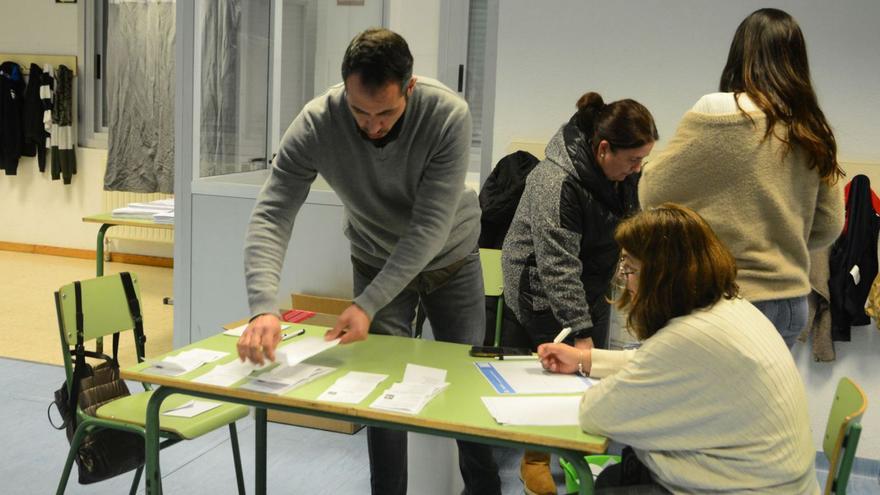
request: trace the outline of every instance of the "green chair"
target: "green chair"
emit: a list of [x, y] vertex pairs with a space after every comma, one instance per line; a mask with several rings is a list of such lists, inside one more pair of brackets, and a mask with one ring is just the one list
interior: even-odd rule
[[862, 388], [849, 378], [845, 377], [839, 381], [829, 415], [823, 442], [823, 451], [829, 462], [828, 474], [824, 494], [833, 494], [845, 495], [861, 431], [861, 419], [866, 409], [867, 403], [867, 398]]
[[[84, 343], [97, 345], [103, 337], [128, 331], [133, 335], [136, 324], [129, 310], [129, 305], [120, 273], [80, 282], [81, 292], [81, 313]], [[145, 383], [145, 391], [119, 398], [100, 406], [93, 417], [78, 407], [76, 411], [78, 426], [73, 437], [60, 482], [57, 489], [58, 494], [64, 493], [76, 455], [86, 434], [108, 428], [145, 435], [144, 427], [147, 401], [152, 393]], [[164, 448], [180, 441], [195, 438], [228, 424], [239, 493], [244, 494], [244, 487], [235, 422], [247, 415], [248, 409], [244, 406], [225, 404], [210, 411], [188, 418], [162, 416], [160, 420], [162, 441], [160, 448]], [[74, 374], [74, 364], [72, 357], [77, 339], [77, 312], [75, 283], [62, 286], [54, 295], [56, 306], [68, 393], [71, 393]], [[177, 407], [192, 398], [182, 395], [173, 395], [162, 410]], [[144, 360], [144, 339], [134, 338], [138, 363]], [[130, 492], [136, 493], [143, 468], [136, 469]], [[136, 275], [131, 277], [138, 307], [140, 298]]]
[[[566, 460], [560, 457], [559, 463], [563, 470], [565, 478], [566, 490], [566, 494], [574, 494], [578, 493], [580, 486], [579, 478], [573, 466]], [[585, 461], [590, 465], [591, 471], [596, 472], [609, 465], [619, 463], [621, 459], [618, 455], [589, 455], [584, 457]], [[592, 479], [586, 493], [590, 494], [593, 493]], [[593, 469], [595, 467], [598, 469]]]
[[500, 343], [503, 313], [503, 278], [501, 262], [501, 257], [502, 251], [497, 249], [480, 248], [479, 252], [484, 284], [484, 295], [489, 296], [498, 297], [496, 312], [494, 345], [499, 347]]

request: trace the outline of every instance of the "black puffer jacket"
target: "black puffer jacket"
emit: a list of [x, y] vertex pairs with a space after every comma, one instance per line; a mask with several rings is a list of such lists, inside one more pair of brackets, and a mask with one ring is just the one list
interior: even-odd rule
[[[505, 301], [527, 331], [532, 331], [535, 321], [554, 321], [552, 332], [569, 325], [577, 338], [593, 337], [593, 327], [601, 328], [607, 325], [609, 307], [605, 299], [619, 256], [619, 249], [613, 238], [614, 231], [622, 219], [636, 212], [639, 208], [637, 190], [639, 175], [633, 174], [620, 183], [608, 180], [597, 163], [591, 145], [572, 119], [551, 140], [546, 149], [546, 158], [528, 176], [525, 190], [503, 246], [503, 264]], [[553, 334], [542, 336], [531, 335], [534, 341], [552, 339]]]
[[0, 64], [0, 167], [5, 171], [6, 175], [16, 175], [19, 161], [24, 147], [23, 116], [25, 85], [20, 65], [7, 61]]

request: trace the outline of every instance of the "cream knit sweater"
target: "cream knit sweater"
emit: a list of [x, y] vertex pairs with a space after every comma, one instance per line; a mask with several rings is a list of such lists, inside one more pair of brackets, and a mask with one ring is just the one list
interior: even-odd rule
[[797, 148], [785, 154], [783, 144], [777, 138], [763, 139], [766, 119], [761, 111], [749, 113], [755, 124], [739, 112], [717, 115], [689, 111], [683, 118], [675, 135], [661, 153], [645, 165], [639, 191], [642, 208], [648, 208], [666, 202], [675, 202], [692, 208], [705, 218], [736, 258], [741, 295], [752, 302], [803, 296], [809, 293], [809, 251], [829, 246], [841, 234], [844, 218], [843, 194], [839, 183], [832, 186], [819, 179], [817, 171], [808, 169], [805, 153]]
[[804, 387], [790, 353], [776, 330], [760, 311], [745, 300], [721, 300], [711, 308], [674, 319], [635, 351], [593, 351], [592, 376], [609, 375], [584, 393], [580, 408], [580, 423], [584, 431], [604, 435], [633, 447], [637, 455], [652, 471], [663, 486], [676, 493], [737, 492], [803, 494], [819, 493], [819, 489], [813, 465], [815, 457]]

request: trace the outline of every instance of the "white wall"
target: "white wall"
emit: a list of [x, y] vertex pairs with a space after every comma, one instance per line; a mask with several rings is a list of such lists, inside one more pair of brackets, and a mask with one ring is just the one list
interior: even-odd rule
[[[78, 170], [70, 185], [50, 180], [48, 171], [42, 174], [38, 170], [36, 158], [21, 158], [17, 176], [0, 176], [0, 241], [94, 250], [98, 225], [82, 223], [82, 217], [103, 211], [103, 179], [107, 157], [106, 150], [78, 148], [76, 153]], [[48, 0], [0, 0], [0, 52], [63, 55], [77, 55], [78, 37], [77, 4], [57, 4]], [[125, 252], [171, 257], [171, 247], [165, 243], [121, 241], [113, 241], [112, 249]], [[107, 237], [113, 239], [112, 228]]]
[[[880, 180], [880, 93], [876, 90], [880, 77], [880, 32], [875, 25], [880, 18], [880, 2], [873, 0], [852, 0], [831, 3], [819, 0], [761, 1], [646, 0], [638, 2], [555, 0], [551, 7], [527, 0], [500, 1], [493, 154], [493, 163], [506, 153], [509, 142], [517, 140], [546, 141], [574, 111], [577, 98], [587, 90], [599, 91], [607, 101], [631, 97], [645, 104], [655, 116], [663, 144], [674, 132], [681, 115], [702, 95], [716, 90], [733, 32], [744, 17], [758, 8], [772, 5], [787, 11], [799, 21], [806, 38], [813, 80], [822, 107], [838, 138], [840, 160], [845, 161], [848, 174], [867, 173], [877, 188]], [[799, 344], [794, 354], [808, 391], [815, 444], [819, 450], [833, 390], [841, 376], [851, 376], [865, 388], [874, 403], [868, 407], [858, 456], [880, 460], [880, 377], [876, 366], [880, 348], [880, 336], [875, 328], [854, 329], [853, 343], [837, 343], [838, 361], [831, 363], [813, 363], [808, 347]]]

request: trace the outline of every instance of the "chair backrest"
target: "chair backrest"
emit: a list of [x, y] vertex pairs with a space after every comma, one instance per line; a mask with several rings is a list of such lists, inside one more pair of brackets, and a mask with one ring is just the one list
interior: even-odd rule
[[490, 296], [499, 296], [503, 294], [503, 280], [501, 264], [501, 250], [497, 249], [493, 249], [481, 248], [479, 251], [483, 277], [485, 295]]
[[832, 493], [845, 494], [847, 485], [861, 430], [860, 422], [867, 405], [867, 398], [861, 387], [849, 378], [845, 377], [839, 381], [832, 404], [827, 423], [823, 443], [823, 451], [829, 462], [829, 469], [824, 494]]
[[[81, 281], [81, 291], [84, 341], [86, 342], [122, 331], [133, 329], [134, 325], [120, 275], [116, 274]], [[74, 283], [60, 287], [56, 299], [63, 346], [71, 346], [76, 344], [76, 301]], [[139, 302], [140, 293], [137, 275], [131, 274], [132, 282]]]

